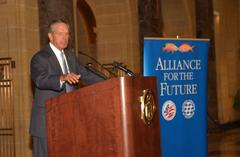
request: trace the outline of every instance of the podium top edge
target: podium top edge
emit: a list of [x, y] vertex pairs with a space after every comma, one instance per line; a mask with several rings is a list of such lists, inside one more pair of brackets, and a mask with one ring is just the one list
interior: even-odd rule
[[191, 40], [206, 41], [210, 41], [210, 39], [206, 38], [167, 38], [153, 37], [144, 37], [144, 41], [145, 39], [150, 40], [148, 39], [153, 40]]

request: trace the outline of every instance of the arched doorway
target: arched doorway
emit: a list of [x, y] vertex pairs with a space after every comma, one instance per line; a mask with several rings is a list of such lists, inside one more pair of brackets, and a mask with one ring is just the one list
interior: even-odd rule
[[78, 0], [76, 4], [76, 16], [75, 20], [76, 26], [76, 45], [80, 61], [84, 64], [89, 63], [87, 62], [92, 62], [91, 59], [81, 54], [83, 53], [88, 55], [94, 58], [96, 58], [96, 31], [95, 33], [96, 26], [96, 22], [94, 14], [91, 9], [90, 7], [85, 0]]

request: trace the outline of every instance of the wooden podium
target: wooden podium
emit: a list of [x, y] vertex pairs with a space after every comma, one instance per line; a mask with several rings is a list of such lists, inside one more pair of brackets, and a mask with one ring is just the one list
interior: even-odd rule
[[[154, 77], [121, 77], [119, 78], [115, 78], [91, 85], [49, 100], [46, 104], [47, 123], [48, 143], [48, 151], [49, 157], [161, 157], [159, 118], [156, 78]], [[145, 91], [151, 91], [147, 93], [147, 95]], [[140, 103], [140, 96], [142, 101]]]

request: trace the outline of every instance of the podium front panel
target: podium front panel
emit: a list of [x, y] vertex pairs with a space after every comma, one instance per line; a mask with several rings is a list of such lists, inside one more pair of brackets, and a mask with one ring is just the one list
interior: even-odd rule
[[[149, 88], [156, 94], [157, 94], [156, 79], [153, 77], [138, 77], [134, 78], [130, 77], [123, 77], [119, 78], [116, 78], [82, 88], [75, 91], [49, 100], [46, 105], [48, 141], [48, 150], [49, 157], [132, 157], [161, 157], [161, 152], [159, 128], [159, 120], [158, 104], [157, 107], [156, 114], [150, 125], [146, 125], [141, 119], [141, 105], [139, 100], [143, 90]], [[157, 102], [157, 95], [155, 97]]]

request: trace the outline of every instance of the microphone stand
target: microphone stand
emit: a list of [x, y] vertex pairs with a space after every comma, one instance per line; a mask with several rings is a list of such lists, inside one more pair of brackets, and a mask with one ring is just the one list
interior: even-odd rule
[[111, 64], [116, 68], [117, 68], [122, 71], [126, 73], [128, 76], [134, 77], [137, 76], [133, 73], [135, 72], [133, 72], [121, 64], [121, 63], [115, 61]]
[[[81, 51], [78, 51], [78, 53], [91, 59], [92, 60], [103, 69], [107, 71], [110, 75], [110, 76], [117, 77], [117, 75], [108, 69], [106, 68], [99, 62], [94, 58], [91, 56], [90, 56], [87, 54]], [[107, 76], [104, 74], [101, 73], [103, 72], [99, 72], [101, 71], [95, 69], [90, 66], [87, 65], [87, 68], [90, 68], [92, 70], [97, 71], [97, 72], [102, 74], [103, 75]]]

